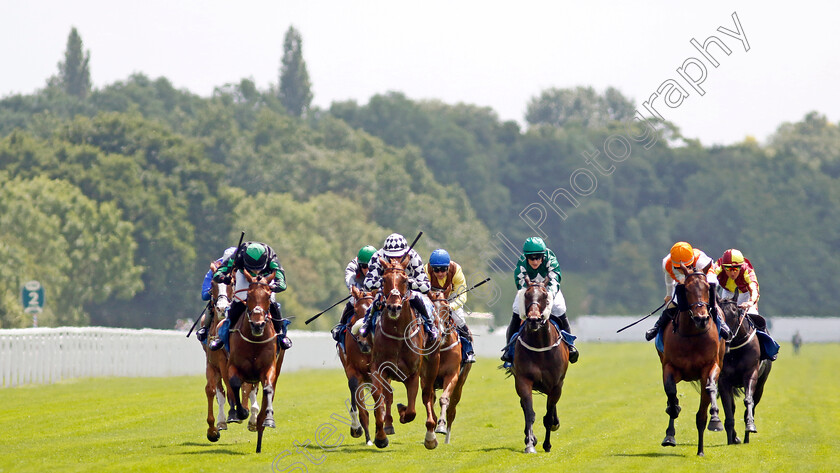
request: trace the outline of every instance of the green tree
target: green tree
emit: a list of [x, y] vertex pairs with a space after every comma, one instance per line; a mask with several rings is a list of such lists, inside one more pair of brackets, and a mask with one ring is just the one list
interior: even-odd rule
[[89, 71], [90, 51], [83, 52], [83, 42], [75, 27], [73, 27], [68, 37], [64, 60], [58, 64], [59, 68], [59, 83], [62, 89], [68, 94], [84, 99], [90, 91], [91, 87], [90, 70]]
[[285, 34], [283, 54], [281, 65], [279, 87], [279, 97], [281, 102], [290, 114], [301, 118], [309, 109], [313, 96], [311, 90], [311, 84], [302, 52], [302, 39], [300, 33], [291, 25]]
[[625, 97], [616, 89], [611, 87], [607, 89], [603, 95], [598, 94], [592, 87], [577, 87], [573, 89], [560, 89], [554, 88], [543, 91], [539, 97], [531, 99], [527, 106], [525, 119], [530, 125], [541, 124], [547, 124], [555, 126], [563, 126], [572, 121], [581, 123], [584, 127], [603, 127], [610, 121], [622, 121], [632, 117], [635, 109], [633, 102]]

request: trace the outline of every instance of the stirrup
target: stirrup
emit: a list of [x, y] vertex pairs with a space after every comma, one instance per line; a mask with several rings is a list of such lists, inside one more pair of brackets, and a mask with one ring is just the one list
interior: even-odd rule
[[646, 331], [645, 336], [646, 341], [650, 341], [654, 339], [657, 335], [659, 331], [659, 327], [658, 326], [654, 326], [654, 327]]
[[475, 363], [476, 360], [475, 355], [473, 352], [469, 352], [465, 354], [463, 362], [468, 364]]
[[579, 353], [575, 346], [573, 345], [569, 345], [569, 363], [573, 364], [577, 362], [579, 357]]
[[282, 336], [284, 337], [277, 337], [277, 340], [278, 348], [283, 350], [287, 350], [291, 348], [292, 347], [292, 343], [290, 339], [286, 336]]
[[207, 339], [208, 330], [204, 327], [200, 327], [198, 331], [196, 331], [196, 337], [198, 341], [203, 342]]
[[208, 348], [212, 351], [216, 351], [220, 349], [224, 346], [224, 342], [220, 338], [216, 338], [208, 344]]

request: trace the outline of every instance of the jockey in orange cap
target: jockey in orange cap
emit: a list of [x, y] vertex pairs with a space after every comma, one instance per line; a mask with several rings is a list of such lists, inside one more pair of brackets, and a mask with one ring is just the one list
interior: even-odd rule
[[[713, 260], [700, 250], [693, 248], [688, 242], [678, 242], [672, 246], [668, 255], [663, 259], [662, 264], [665, 277], [666, 294], [664, 300], [668, 304], [652, 328], [646, 332], [645, 338], [649, 341], [656, 337], [659, 331], [677, 311], [676, 301], [674, 300], [676, 285], [684, 283], [685, 275], [679, 270], [680, 264], [703, 273], [707, 275], [707, 279], [710, 284], [717, 284], [712, 271], [713, 265]], [[727, 341], [731, 339], [731, 334], [725, 322], [721, 321], [719, 325], [722, 338]], [[720, 316], [715, 307], [713, 311], [719, 320]]]

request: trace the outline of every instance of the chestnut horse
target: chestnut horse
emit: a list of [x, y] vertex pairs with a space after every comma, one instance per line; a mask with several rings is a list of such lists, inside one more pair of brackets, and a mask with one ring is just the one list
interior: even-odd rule
[[749, 443], [749, 434], [757, 432], [754, 417], [754, 411], [762, 396], [765, 384], [772, 367], [772, 360], [761, 360], [761, 351], [755, 327], [748, 315], [738, 307], [736, 300], [726, 299], [719, 301], [723, 317], [733, 334], [729, 350], [724, 356], [722, 370], [718, 384], [725, 417], [724, 425], [727, 435], [727, 444], [737, 444], [741, 443], [735, 431], [735, 395], [744, 393], [745, 443]]
[[[432, 289], [428, 294], [436, 309], [438, 323], [442, 336], [439, 346], [440, 360], [434, 387], [443, 390], [439, 400], [440, 412], [435, 433], [446, 434], [445, 443], [450, 444], [451, 430], [452, 424], [456, 416], [456, 409], [461, 397], [462, 390], [472, 366], [470, 363], [462, 363], [462, 348], [456, 327], [450, 315], [450, 307], [448, 299], [451, 289], [446, 291]], [[430, 400], [433, 405], [434, 399], [434, 393]]]
[[525, 280], [526, 288], [522, 294], [525, 321], [518, 337], [512, 366], [509, 371], [514, 376], [516, 391], [520, 398], [520, 403], [525, 419], [525, 453], [536, 453], [535, 447], [537, 439], [533, 431], [535, 416], [532, 395], [534, 390], [546, 395], [546, 413], [542, 420], [547, 432], [542, 447], [547, 452], [551, 451], [550, 435], [560, 427], [556, 406], [560, 398], [569, 362], [569, 351], [559, 330], [549, 319], [552, 304], [544, 282], [534, 283], [527, 276]]
[[[416, 416], [415, 404], [420, 380], [423, 380], [424, 403], [428, 406], [425, 397], [433, 395], [434, 375], [437, 371], [438, 354], [436, 345], [430, 349], [425, 348], [426, 335], [408, 300], [412, 296], [408, 286], [408, 277], [405, 270], [411, 257], [407, 254], [391, 263], [388, 258], [381, 258], [383, 295], [385, 298], [384, 309], [379, 317], [373, 338], [371, 371], [373, 375], [373, 394], [375, 401], [375, 417], [376, 429], [374, 443], [378, 448], [385, 448], [389, 443], [384, 427], [386, 419], [386, 404], [391, 392], [390, 380], [397, 378], [405, 385], [407, 396], [407, 405], [398, 404], [400, 422], [404, 424], [413, 421]], [[436, 420], [427, 413], [425, 446], [430, 449], [434, 448], [438, 445], [434, 432]]]
[[273, 274], [265, 278], [251, 276], [246, 270], [242, 272], [249, 284], [247, 291], [246, 311], [230, 332], [230, 352], [228, 366], [228, 376], [234, 393], [235, 413], [240, 420], [248, 417], [248, 412], [240, 402], [239, 393], [243, 383], [260, 383], [262, 387], [262, 403], [257, 420], [257, 430], [258, 436], [256, 452], [260, 453], [264, 427], [276, 427], [273, 415], [273, 400], [278, 376], [285, 352], [277, 350], [276, 339], [277, 335], [274, 330], [269, 311], [271, 292], [270, 284], [274, 278]]
[[[233, 392], [228, 380], [223, 374], [227, 372], [227, 365], [228, 359], [227, 354], [224, 350], [210, 351], [206, 344], [217, 336], [217, 324], [224, 316], [224, 310], [226, 306], [224, 303], [219, 304], [219, 291], [223, 291], [229, 301], [232, 296], [232, 290], [230, 286], [213, 282], [211, 288], [210, 310], [203, 317], [213, 317], [208, 334], [207, 343], [202, 344], [206, 357], [206, 380], [205, 391], [208, 405], [207, 424], [208, 422], [207, 437], [209, 441], [214, 442], [219, 440], [221, 430], [227, 430], [227, 424], [224, 419], [225, 400], [228, 399], [229, 404], [233, 406], [234, 402], [231, 397]], [[218, 410], [220, 417], [217, 425], [214, 414], [214, 399], [218, 404]], [[224, 388], [227, 387], [227, 396]]]
[[710, 312], [710, 286], [703, 272], [690, 272], [684, 264], [679, 268], [685, 276], [684, 284], [686, 299], [684, 309], [679, 309], [674, 320], [669, 320], [662, 330], [664, 352], [657, 351], [661, 361], [664, 390], [667, 396], [667, 405], [666, 412], [669, 416], [669, 423], [662, 446], [676, 446], [674, 423], [681, 410], [677, 396], [677, 384], [681, 381], [698, 381], [702, 383], [700, 405], [696, 415], [696, 425], [698, 433], [698, 456], [704, 456], [703, 436], [708, 416], [707, 410], [711, 404], [711, 416], [710, 427], [720, 423], [716, 399], [717, 393], [717, 381], [721, 371], [725, 349], [725, 343], [719, 339], [718, 331]]
[[[372, 386], [372, 379], [370, 373], [371, 355], [360, 352], [359, 344], [350, 327], [363, 320], [365, 313], [372, 303], [376, 292], [363, 292], [354, 286], [350, 289], [355, 302], [353, 315], [347, 322], [348, 328], [345, 332], [344, 351], [337, 343], [337, 350], [348, 380], [348, 386], [351, 394], [349, 407], [351, 423], [350, 433], [353, 438], [359, 438], [364, 431], [366, 445], [373, 445], [369, 432], [369, 414], [364, 403], [364, 395], [363, 390], [365, 385]], [[390, 411], [392, 396], [386, 396], [386, 409], [385, 430], [387, 434], [394, 434], [393, 423]]]

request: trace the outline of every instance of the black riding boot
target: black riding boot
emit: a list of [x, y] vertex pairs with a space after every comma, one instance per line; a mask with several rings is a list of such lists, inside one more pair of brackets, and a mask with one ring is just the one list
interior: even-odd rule
[[210, 326], [214, 318], [213, 315], [213, 308], [206, 312], [204, 316], [204, 320], [202, 325], [196, 333], [196, 338], [201, 342], [205, 341], [209, 332]]
[[646, 341], [653, 340], [657, 335], [661, 327], [663, 327], [671, 317], [671, 313], [674, 309], [670, 308], [664, 310], [659, 317], [652, 328], [645, 333], [645, 337]]
[[[374, 310], [380, 311], [382, 302], [379, 300], [380, 293], [377, 293], [372, 304], [367, 309], [364, 316], [363, 322], [359, 330], [359, 338], [365, 338], [371, 327], [372, 314]], [[371, 352], [371, 346], [363, 340], [357, 340], [359, 347], [361, 353], [366, 354]]]
[[[558, 317], [553, 315], [549, 317], [551, 317], [558, 321], [561, 328], [561, 330], [565, 331], [571, 335], [570, 324], [566, 315], [565, 314]], [[578, 360], [579, 356], [579, 352], [573, 344], [567, 344], [569, 349], [569, 362], [574, 363]]]
[[348, 301], [343, 311], [338, 325], [335, 326], [331, 331], [332, 336], [335, 341], [338, 342], [340, 341], [340, 337], [343, 333], [346, 328], [347, 322], [354, 312], [354, 307], [352, 303]]
[[427, 311], [426, 306], [420, 297], [414, 297], [409, 300], [411, 305], [418, 314], [420, 314], [427, 332], [431, 340], [437, 340], [439, 335], [436, 327]]
[[[511, 342], [511, 338], [521, 325], [521, 319], [519, 315], [515, 313], [513, 313], [511, 320], [506, 332], [505, 347], [507, 347]], [[512, 357], [508, 355], [508, 350], [505, 348], [501, 357], [501, 360], [505, 362], [512, 362]]]
[[[231, 303], [228, 309], [226, 316], [229, 320], [229, 328], [233, 329], [236, 325], [241, 314], [246, 310], [246, 304], [240, 301], [236, 301]], [[211, 351], [215, 351], [223, 347], [224, 343], [220, 337], [214, 340], [208, 345]]]
[[472, 344], [473, 339], [471, 334], [466, 324], [456, 328], [457, 332], [462, 339], [462, 348], [464, 352], [462, 358], [465, 363], [473, 363], [476, 361], [474, 352]]
[[269, 309], [272, 319], [272, 323], [277, 336], [277, 343], [278, 349], [287, 350], [292, 347], [292, 343], [286, 334], [285, 324], [284, 324], [280, 308], [280, 304], [276, 302], [271, 302]]

